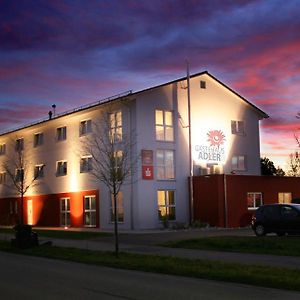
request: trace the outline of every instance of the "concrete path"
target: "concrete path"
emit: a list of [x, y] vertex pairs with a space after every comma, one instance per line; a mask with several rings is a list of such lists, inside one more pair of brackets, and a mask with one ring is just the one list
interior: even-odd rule
[[[176, 240], [207, 236], [218, 236], [222, 235], [233, 236], [246, 236], [253, 235], [252, 231], [248, 229], [230, 230], [209, 229], [209, 230], [165, 231], [133, 233], [120, 233], [120, 251], [132, 253], [171, 256], [193, 259], [213, 260], [220, 261], [238, 263], [249, 265], [259, 265], [290, 268], [295, 269], [300, 269], [300, 257], [254, 254], [213, 251], [170, 248], [155, 246], [160, 243], [172, 240]], [[107, 251], [114, 251], [114, 236], [102, 237], [92, 240], [76, 240], [50, 239], [55, 246], [64, 247], [70, 247], [94, 250]], [[0, 234], [0, 238], [9, 240], [11, 236], [7, 234]], [[40, 239], [42, 243], [46, 239]]]

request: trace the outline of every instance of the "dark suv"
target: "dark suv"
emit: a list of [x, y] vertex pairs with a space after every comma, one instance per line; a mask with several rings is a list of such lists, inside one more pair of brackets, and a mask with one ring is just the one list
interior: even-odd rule
[[251, 226], [257, 236], [263, 236], [268, 233], [275, 233], [279, 236], [285, 235], [286, 233], [291, 234], [300, 234], [300, 204], [271, 204], [261, 206], [256, 210], [255, 214], [256, 215], [252, 217]]

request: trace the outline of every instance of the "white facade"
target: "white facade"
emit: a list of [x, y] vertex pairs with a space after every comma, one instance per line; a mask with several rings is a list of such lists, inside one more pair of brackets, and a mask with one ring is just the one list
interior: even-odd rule
[[[120, 229], [146, 229], [162, 227], [165, 214], [169, 215], [168, 221], [184, 223], [189, 221], [189, 203], [188, 178], [190, 173], [189, 164], [188, 123], [187, 80], [185, 78], [139, 92], [129, 94], [125, 97], [114, 100], [114, 110], [122, 113], [122, 129], [124, 133], [136, 135], [135, 156], [140, 156], [143, 149], [153, 154], [153, 161], [146, 165], [140, 159], [134, 177], [122, 188], [124, 217], [120, 225]], [[198, 175], [216, 172], [221, 173], [233, 173], [249, 175], [260, 175], [259, 120], [268, 116], [206, 72], [190, 76], [192, 149], [194, 165], [194, 174]], [[14, 150], [16, 139], [23, 138], [25, 150], [32, 166], [43, 165], [44, 176], [39, 180], [39, 184], [29, 190], [27, 196], [69, 193], [77, 193], [82, 191], [99, 190], [99, 217], [101, 229], [112, 228], [111, 215], [111, 198], [105, 186], [96, 182], [88, 172], [80, 172], [80, 162], [83, 157], [88, 157], [89, 153], [83, 153], [83, 145], [87, 134], [80, 135], [80, 128], [88, 122], [94, 123], [98, 121], [103, 108], [108, 105], [104, 103], [70, 113], [12, 132], [0, 136], [0, 145], [6, 145], [6, 153], [0, 156], [0, 164], [6, 161]], [[1, 182], [0, 184], [1, 198], [13, 197]], [[64, 173], [64, 166], [68, 166], [66, 174], [57, 174], [58, 163]], [[161, 212], [160, 219], [158, 213], [159, 209]], [[145, 179], [153, 171], [149, 178]]]

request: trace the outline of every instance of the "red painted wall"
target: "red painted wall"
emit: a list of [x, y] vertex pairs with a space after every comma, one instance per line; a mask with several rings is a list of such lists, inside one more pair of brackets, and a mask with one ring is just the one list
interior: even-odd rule
[[18, 202], [18, 199], [12, 198], [7, 198], [5, 199], [0, 199], [0, 225], [8, 225], [15, 224], [17, 220], [18, 215], [15, 209], [16, 207], [15, 202]]
[[[28, 223], [28, 217], [27, 206], [28, 200], [32, 200], [33, 214], [33, 225], [37, 226], [60, 227], [60, 198], [70, 198], [70, 204], [71, 226], [74, 227], [84, 227], [84, 207], [83, 209], [84, 196], [95, 195], [96, 197], [96, 210], [97, 212], [96, 227], [100, 227], [99, 212], [99, 194], [98, 190], [88, 190], [90, 191], [85, 191], [69, 193], [51, 194], [46, 195], [28, 196], [24, 197], [23, 210], [23, 217], [24, 223]], [[0, 223], [3, 225], [13, 225], [16, 221], [17, 214], [14, 215], [10, 214], [10, 206], [9, 202], [13, 200], [18, 202], [20, 198], [5, 198], [0, 200]]]
[[[249, 176], [227, 175], [224, 181], [224, 175], [212, 175], [195, 177], [193, 181], [194, 183], [194, 216], [202, 221], [208, 222], [212, 226], [226, 227], [225, 216], [227, 211], [227, 227], [239, 227], [248, 226], [254, 211], [248, 210], [247, 203], [247, 192], [261, 192], [264, 204], [278, 203], [278, 193], [288, 192], [292, 193], [292, 198], [300, 198], [300, 178], [292, 177], [258, 176]], [[226, 182], [227, 210], [225, 208], [226, 204], [224, 189], [224, 182]]]
[[200, 176], [193, 178], [194, 190], [193, 188], [194, 206], [194, 219], [199, 220], [203, 222], [208, 222], [212, 226], [225, 227], [224, 218], [225, 214], [224, 207], [224, 196], [223, 192], [224, 188], [223, 176]]

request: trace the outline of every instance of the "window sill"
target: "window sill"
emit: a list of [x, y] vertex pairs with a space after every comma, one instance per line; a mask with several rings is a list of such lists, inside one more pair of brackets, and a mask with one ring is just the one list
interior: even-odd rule
[[174, 179], [156, 179], [156, 181], [161, 182], [176, 182], [176, 181], [175, 177]]
[[168, 143], [173, 144], [175, 143], [174, 139], [173, 141], [159, 140], [156, 140], [156, 142]]

